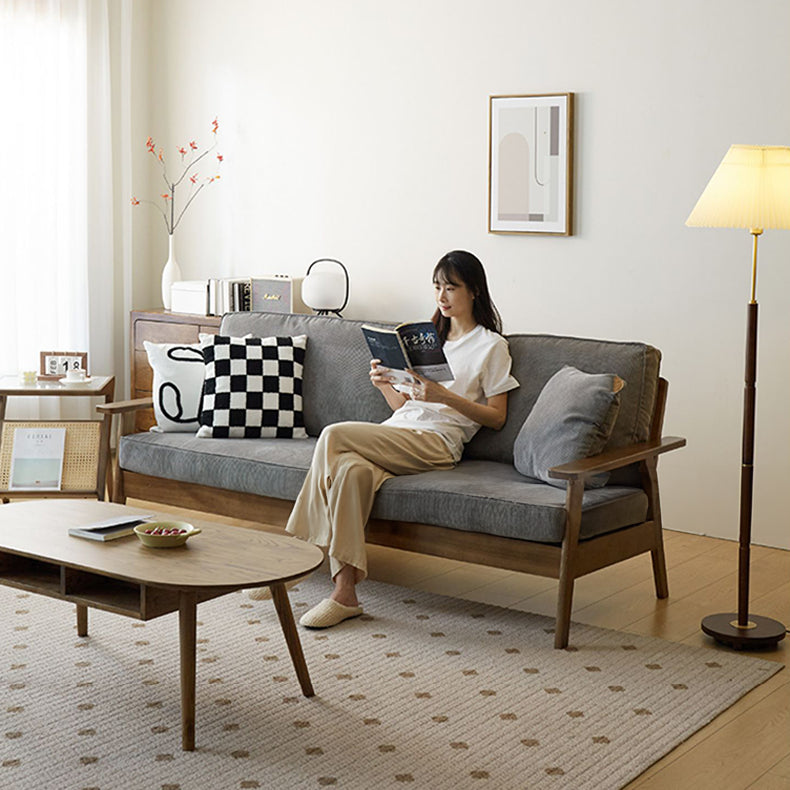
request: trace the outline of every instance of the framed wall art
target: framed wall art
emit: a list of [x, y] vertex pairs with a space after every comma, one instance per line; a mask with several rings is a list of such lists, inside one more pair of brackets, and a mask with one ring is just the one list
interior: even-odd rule
[[488, 230], [492, 233], [524, 233], [558, 235], [572, 235], [572, 165], [573, 93], [556, 94], [489, 96], [489, 177]]

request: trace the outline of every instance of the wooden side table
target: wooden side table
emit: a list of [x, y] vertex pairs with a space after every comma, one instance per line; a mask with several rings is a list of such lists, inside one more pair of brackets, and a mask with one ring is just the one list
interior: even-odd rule
[[[106, 414], [101, 420], [38, 420], [10, 421], [5, 418], [8, 397], [102, 397], [105, 404], [113, 402], [115, 383], [114, 376], [93, 376], [87, 381], [67, 385], [59, 381], [39, 380], [34, 384], [22, 385], [16, 377], [0, 377], [0, 495], [5, 500], [12, 498], [74, 497], [73, 498], [95, 497], [104, 501], [106, 488], [111, 490], [109, 459], [111, 416]], [[9, 480], [14, 430], [23, 427], [65, 427], [67, 431], [62, 484], [61, 489], [56, 491], [9, 489]]]

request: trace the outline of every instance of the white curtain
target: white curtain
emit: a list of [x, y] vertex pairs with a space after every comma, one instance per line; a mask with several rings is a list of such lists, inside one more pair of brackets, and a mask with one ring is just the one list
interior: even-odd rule
[[[90, 372], [109, 373], [113, 371], [113, 190], [110, 37], [107, 0], [0, 0], [0, 94], [3, 106], [0, 135], [0, 375], [16, 375], [19, 370], [38, 369], [40, 350], [88, 351]], [[60, 399], [49, 398], [23, 404], [24, 416], [50, 415]]]

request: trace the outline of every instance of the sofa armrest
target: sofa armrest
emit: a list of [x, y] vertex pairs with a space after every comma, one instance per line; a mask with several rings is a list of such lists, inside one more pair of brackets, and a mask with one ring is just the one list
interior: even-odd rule
[[[152, 397], [146, 397], [97, 405], [96, 410], [104, 416], [105, 422], [115, 422], [114, 431], [114, 443], [116, 450], [112, 457], [112, 476], [111, 501], [116, 503], [125, 504], [125, 499], [123, 477], [120, 467], [119, 449], [121, 437], [135, 433], [135, 413], [140, 410], [153, 407], [153, 401]], [[114, 419], [117, 414], [118, 420]]]
[[[118, 415], [115, 428], [115, 447], [119, 447], [120, 437], [135, 433], [135, 413], [140, 410], [153, 407], [153, 401], [151, 397], [142, 398], [97, 405], [96, 410], [104, 415], [105, 420], [113, 421], [115, 416]], [[118, 463], [117, 452], [115, 462], [116, 468]], [[115, 472], [117, 478], [117, 468]], [[112, 501], [121, 501], [116, 499]]]
[[123, 414], [147, 408], [153, 407], [153, 399], [149, 397], [124, 401], [120, 401], [97, 405], [96, 408], [99, 413], [113, 415], [118, 414]]
[[686, 445], [685, 438], [668, 436], [656, 441], [650, 441], [636, 444], [610, 451], [594, 456], [567, 463], [550, 469], [549, 476], [553, 478], [569, 480], [582, 480], [592, 475], [626, 466], [637, 462], [646, 460], [672, 450], [678, 449]]

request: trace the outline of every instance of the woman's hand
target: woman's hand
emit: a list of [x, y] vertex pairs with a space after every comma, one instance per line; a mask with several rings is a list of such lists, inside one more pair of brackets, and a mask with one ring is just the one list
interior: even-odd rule
[[370, 367], [369, 376], [372, 384], [379, 389], [383, 389], [386, 387], [391, 387], [391, 380], [388, 375], [390, 369], [382, 366], [381, 365], [381, 360], [377, 359], [372, 359], [370, 362]]
[[393, 411], [401, 407], [406, 401], [406, 396], [396, 390], [392, 386], [392, 382], [389, 376], [389, 369], [380, 365], [380, 359], [372, 359], [370, 363], [370, 368], [369, 375], [371, 382], [382, 394]]
[[410, 375], [418, 382], [411, 387], [410, 396], [412, 400], [440, 403], [449, 406], [466, 417], [478, 423], [483, 426], [498, 430], [502, 428], [506, 420], [507, 414], [507, 392], [487, 398], [486, 403], [477, 403], [453, 392], [437, 382], [425, 378], [417, 374], [413, 370], [409, 370]]
[[436, 382], [421, 376], [412, 370], [407, 371], [414, 378], [416, 383], [410, 385], [410, 399], [426, 402], [446, 403], [448, 396], [452, 396], [452, 393], [444, 386]]

